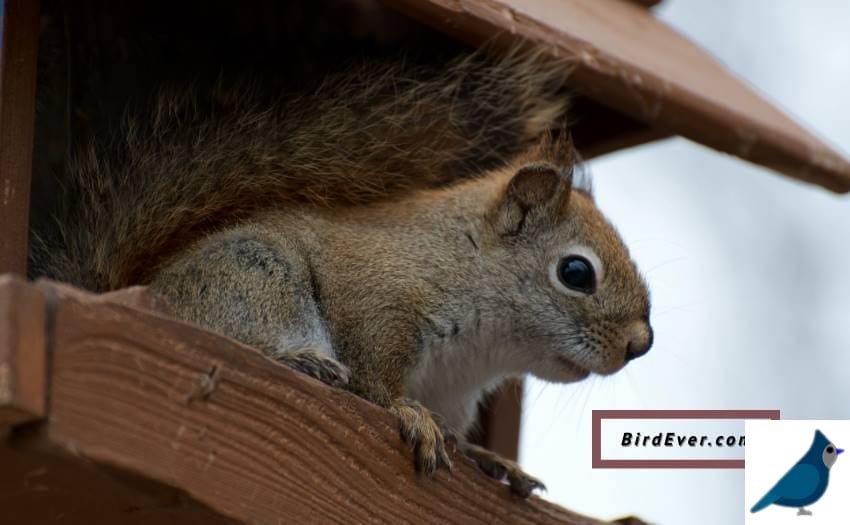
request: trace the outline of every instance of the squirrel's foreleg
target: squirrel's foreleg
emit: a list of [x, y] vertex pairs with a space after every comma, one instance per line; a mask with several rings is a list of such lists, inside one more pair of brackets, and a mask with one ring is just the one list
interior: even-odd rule
[[261, 350], [277, 361], [335, 387], [347, 387], [350, 375], [348, 368], [335, 359], [327, 329], [315, 303], [315, 291], [309, 275], [309, 265], [298, 246], [292, 240], [282, 240], [257, 228], [243, 227], [211, 236], [164, 267], [151, 285], [168, 299], [176, 316], [222, 333]]

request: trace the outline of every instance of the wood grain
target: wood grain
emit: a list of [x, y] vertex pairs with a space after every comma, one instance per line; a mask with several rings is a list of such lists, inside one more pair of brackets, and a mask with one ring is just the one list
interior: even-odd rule
[[25, 274], [26, 270], [30, 184], [33, 141], [38, 36], [39, 32], [39, 0], [0, 0], [0, 73], [0, 273], [11, 272]]
[[21, 525], [31, 524], [60, 523], [94, 525], [220, 525], [238, 523], [216, 513], [194, 501], [179, 489], [148, 481], [115, 469], [109, 469], [50, 446], [34, 432], [18, 429], [7, 443], [0, 442], [0, 500], [3, 506], [0, 522]]
[[774, 169], [796, 179], [817, 184], [836, 192], [850, 192], [850, 164], [846, 157], [795, 122], [699, 48], [634, 2], [615, 0], [382, 0], [387, 4], [436, 28], [473, 44], [489, 41], [500, 43], [531, 42], [557, 55], [577, 57], [578, 63], [570, 82], [585, 95], [655, 127], [681, 135], [716, 149]]
[[179, 487], [191, 497], [226, 517], [251, 523], [314, 522], [321, 515], [321, 522], [510, 523], [600, 523], [534, 497], [525, 502], [511, 496], [507, 487], [485, 477], [469, 460], [454, 454], [455, 471], [438, 473], [432, 480], [414, 474], [412, 453], [399, 437], [391, 414], [346, 392], [333, 389], [275, 363], [254, 350], [230, 340], [152, 312], [139, 311], [70, 289], [42, 283], [55, 297], [50, 415], [45, 431], [49, 441], [82, 458], [170, 486]]
[[11, 275], [0, 275], [0, 436], [11, 426], [38, 419], [45, 415], [46, 405], [46, 328], [46, 302], [42, 293], [21, 278]]

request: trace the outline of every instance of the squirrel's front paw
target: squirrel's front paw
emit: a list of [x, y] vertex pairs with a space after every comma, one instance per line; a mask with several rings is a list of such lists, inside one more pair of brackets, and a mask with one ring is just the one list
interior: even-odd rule
[[304, 348], [296, 350], [277, 353], [274, 357], [279, 362], [337, 388], [344, 388], [349, 384], [350, 372], [345, 365], [316, 349], [310, 348]]
[[545, 485], [539, 480], [524, 472], [516, 462], [506, 459], [491, 451], [476, 445], [465, 443], [460, 447], [463, 453], [476, 461], [480, 468], [489, 476], [500, 481], [506, 479], [509, 483], [513, 493], [523, 498], [528, 498], [535, 489], [545, 490]]
[[403, 398], [396, 401], [389, 409], [399, 418], [402, 438], [414, 449], [417, 470], [430, 476], [440, 467], [445, 467], [451, 470], [452, 464], [446, 449], [446, 441], [454, 439], [452, 435], [446, 435], [429, 410], [416, 401], [409, 399]]

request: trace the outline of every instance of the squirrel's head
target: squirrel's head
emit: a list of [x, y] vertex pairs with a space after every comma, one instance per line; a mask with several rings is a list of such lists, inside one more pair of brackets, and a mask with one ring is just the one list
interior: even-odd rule
[[503, 290], [500, 295], [508, 304], [512, 337], [533, 355], [528, 371], [543, 379], [562, 382], [578, 380], [592, 373], [606, 375], [616, 372], [631, 360], [646, 353], [652, 344], [653, 334], [649, 321], [650, 305], [648, 290], [619, 235], [597, 208], [589, 192], [572, 187], [572, 163], [555, 163], [547, 161], [531, 161], [511, 169], [488, 211], [489, 246], [497, 264], [496, 270], [506, 277], [501, 283], [516, 290]]

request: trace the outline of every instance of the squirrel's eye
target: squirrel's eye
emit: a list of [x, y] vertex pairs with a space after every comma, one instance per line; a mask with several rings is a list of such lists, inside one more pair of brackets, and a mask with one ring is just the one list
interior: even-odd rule
[[558, 270], [558, 276], [561, 282], [568, 288], [587, 294], [591, 294], [595, 292], [596, 286], [596, 279], [594, 270], [592, 265], [586, 258], [576, 255], [572, 255], [561, 259]]
[[828, 446], [826, 450], [828, 454], [832, 454], [834, 452], [834, 448], [832, 446]]

